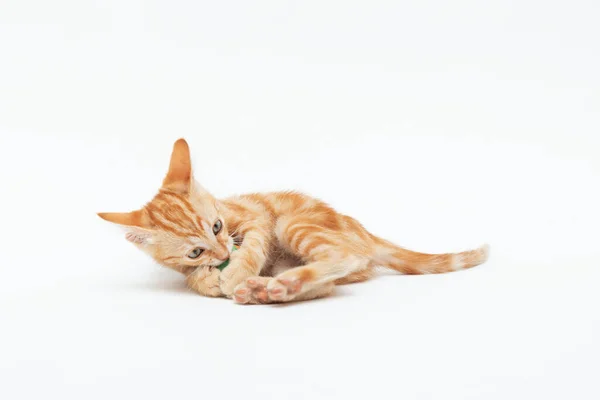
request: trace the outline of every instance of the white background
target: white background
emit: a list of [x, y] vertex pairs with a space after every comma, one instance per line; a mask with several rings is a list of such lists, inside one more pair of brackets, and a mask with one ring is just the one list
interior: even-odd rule
[[[597, 399], [600, 350], [599, 239], [600, 5], [598, 1], [268, 1], [43, 1], [3, 0], [0, 4], [0, 248], [0, 397], [4, 399], [210, 398], [277, 399], [387, 398], [402, 399]], [[190, 142], [197, 178], [218, 196], [257, 190], [298, 189], [314, 194], [363, 222], [371, 231], [415, 250], [433, 252], [458, 251], [490, 242], [492, 258], [480, 268], [447, 275], [407, 277], [387, 274], [367, 283], [341, 287], [333, 298], [288, 306], [238, 306], [227, 300], [203, 298], [187, 291], [179, 275], [159, 267], [123, 239], [123, 233], [94, 215], [100, 211], [128, 211], [151, 199], [165, 174], [172, 142], [183, 135]]]

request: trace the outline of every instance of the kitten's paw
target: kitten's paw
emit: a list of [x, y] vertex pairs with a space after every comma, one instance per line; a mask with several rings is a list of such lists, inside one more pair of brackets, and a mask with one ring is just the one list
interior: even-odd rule
[[228, 297], [232, 297], [234, 290], [237, 286], [245, 281], [245, 279], [253, 275], [248, 269], [238, 264], [233, 264], [235, 265], [230, 265], [221, 272], [219, 277], [220, 283], [220, 288], [223, 293]]
[[296, 278], [289, 279], [287, 278], [272, 278], [267, 285], [267, 289], [268, 295], [270, 300], [274, 302], [285, 302], [290, 301], [296, 297], [302, 290], [303, 284], [301, 280]]
[[201, 267], [188, 274], [186, 277], [186, 283], [189, 288], [205, 296], [214, 297], [219, 297], [223, 295], [220, 289], [219, 282], [219, 272], [216, 268], [214, 269]]
[[233, 296], [234, 301], [239, 304], [261, 304], [270, 303], [266, 286], [271, 278], [255, 276], [246, 279], [245, 281], [237, 286], [234, 291]]

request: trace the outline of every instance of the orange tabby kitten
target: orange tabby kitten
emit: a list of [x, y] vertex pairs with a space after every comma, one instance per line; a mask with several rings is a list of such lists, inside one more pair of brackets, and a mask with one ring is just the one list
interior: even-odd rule
[[[335, 285], [365, 281], [374, 275], [374, 267], [382, 266], [407, 274], [443, 273], [473, 267], [484, 262], [488, 256], [488, 247], [454, 254], [423, 254], [404, 249], [370, 233], [355, 219], [338, 213], [326, 204], [314, 198], [296, 192], [280, 192], [244, 195], [223, 200], [217, 200], [193, 179], [189, 148], [185, 139], [179, 139], [174, 146], [168, 172], [157, 195], [142, 209], [127, 213], [99, 213], [101, 218], [125, 227], [127, 231], [126, 238], [161, 264], [185, 274], [187, 286], [203, 295], [232, 297], [237, 303], [250, 304], [286, 302], [319, 298], [331, 293]], [[230, 263], [222, 272], [217, 267], [229, 259]], [[234, 243], [240, 244], [239, 250], [232, 252]]]

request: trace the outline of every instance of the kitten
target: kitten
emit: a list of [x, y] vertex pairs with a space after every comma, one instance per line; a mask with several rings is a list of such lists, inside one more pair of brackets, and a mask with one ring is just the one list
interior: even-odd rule
[[[243, 304], [273, 303], [313, 299], [326, 296], [331, 293], [335, 285], [365, 281], [374, 275], [374, 267], [382, 266], [407, 274], [443, 273], [473, 267], [486, 261], [489, 251], [487, 245], [475, 250], [452, 254], [426, 254], [414, 252], [397, 246], [370, 233], [355, 219], [338, 213], [326, 204], [314, 198], [295, 192], [281, 192], [248, 194], [221, 200], [215, 198], [193, 179], [189, 147], [183, 138], [174, 144], [168, 172], [157, 195], [141, 209], [127, 213], [99, 213], [101, 218], [126, 228], [126, 238], [161, 264], [184, 274], [188, 287], [205, 296], [225, 296]], [[229, 259], [230, 263], [222, 272], [217, 267]], [[239, 250], [232, 251], [235, 243], [239, 244]]]

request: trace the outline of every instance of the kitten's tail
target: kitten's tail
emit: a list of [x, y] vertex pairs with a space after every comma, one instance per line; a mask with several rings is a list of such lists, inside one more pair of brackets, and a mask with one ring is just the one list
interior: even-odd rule
[[443, 273], [461, 270], [477, 266], [483, 263], [488, 259], [490, 250], [487, 244], [477, 249], [458, 253], [436, 254], [429, 254], [416, 252], [405, 249], [385, 240], [375, 237], [376, 247], [374, 261], [379, 265], [398, 271], [404, 274], [420, 274]]

